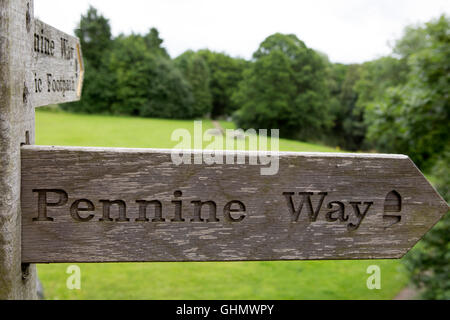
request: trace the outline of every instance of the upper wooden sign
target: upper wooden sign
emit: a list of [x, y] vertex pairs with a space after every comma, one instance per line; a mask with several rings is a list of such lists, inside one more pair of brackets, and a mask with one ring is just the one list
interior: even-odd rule
[[[47, 147], [25, 146], [22, 150], [22, 263], [96, 262], [198, 261], [352, 259], [401, 258], [448, 210], [448, 205], [436, 192], [408, 157], [387, 155], [280, 153], [278, 176], [260, 176], [260, 166], [249, 165], [252, 153], [244, 153], [247, 164], [183, 165], [177, 166], [172, 163], [170, 151], [154, 150]], [[231, 153], [224, 152], [224, 156], [233, 157]]]
[[38, 20], [34, 20], [33, 26], [34, 30], [32, 48], [31, 73], [28, 78], [30, 83], [28, 84], [33, 106], [37, 107], [46, 105], [70, 102], [79, 100], [81, 97], [84, 72], [84, 67], [80, 43], [78, 38], [66, 34]]

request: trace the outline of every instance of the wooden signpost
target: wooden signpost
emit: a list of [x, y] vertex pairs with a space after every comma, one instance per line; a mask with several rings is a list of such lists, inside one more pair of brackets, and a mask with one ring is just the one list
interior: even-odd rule
[[349, 259], [401, 258], [447, 211], [448, 207], [407, 156], [377, 155], [315, 154], [280, 153], [280, 172], [273, 176], [260, 176], [260, 166], [248, 165], [173, 165], [171, 158], [171, 151], [24, 146], [22, 150], [22, 210], [23, 240], [22, 261], [32, 263], [80, 262], [197, 261]]
[[[448, 206], [407, 156], [395, 155], [279, 153], [279, 174], [272, 176], [260, 175], [260, 166], [249, 165], [252, 153], [243, 153], [246, 164], [174, 165], [170, 150], [113, 149], [34, 146], [34, 107], [77, 100], [81, 94], [84, 69], [79, 41], [33, 18], [33, 0], [0, 0], [0, 102], [0, 299], [32, 299], [36, 297], [34, 263], [93, 262], [212, 261], [372, 259], [400, 258], [420, 240], [448, 211]], [[224, 157], [233, 158], [235, 154], [223, 152]], [[189, 156], [194, 157], [203, 151], [192, 151]]]
[[79, 40], [60, 31], [38, 20], [34, 21], [32, 70], [33, 81], [30, 85], [31, 90], [32, 102], [35, 107], [68, 102], [79, 100], [81, 96], [82, 87], [84, 72], [84, 67]]
[[35, 136], [34, 125], [34, 108], [53, 103], [60, 103], [78, 100], [81, 95], [84, 69], [80, 45], [78, 39], [65, 34], [39, 21], [34, 18], [34, 0], [0, 0], [0, 299], [36, 299], [36, 275], [34, 266], [23, 263], [21, 255], [21, 204], [21, 145], [33, 145]]

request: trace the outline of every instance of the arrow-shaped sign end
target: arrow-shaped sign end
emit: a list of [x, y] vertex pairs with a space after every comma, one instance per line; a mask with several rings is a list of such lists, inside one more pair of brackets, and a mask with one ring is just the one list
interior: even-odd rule
[[401, 259], [413, 249], [448, 213], [450, 209], [449, 205], [436, 189], [423, 174], [411, 159], [408, 156], [408, 161], [414, 170], [412, 173], [414, 177], [416, 174], [419, 178], [416, 182], [415, 188], [421, 190], [420, 195], [421, 195], [420, 199], [413, 199], [416, 205], [424, 209], [417, 210], [417, 216], [414, 220], [417, 222], [422, 222], [422, 227], [427, 229], [422, 236], [417, 239], [410, 249], [399, 257]]

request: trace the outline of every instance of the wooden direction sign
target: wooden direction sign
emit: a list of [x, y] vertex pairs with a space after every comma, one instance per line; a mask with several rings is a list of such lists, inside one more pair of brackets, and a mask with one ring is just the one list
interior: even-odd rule
[[23, 228], [22, 261], [33, 263], [88, 262], [285, 260], [401, 258], [448, 210], [448, 205], [436, 192], [408, 157], [391, 155], [314, 154], [280, 153], [280, 172], [273, 176], [260, 176], [260, 166], [249, 165], [247, 153], [247, 165], [173, 165], [170, 151], [123, 149], [105, 149], [25, 146], [22, 151], [22, 222]]
[[68, 102], [79, 100], [81, 96], [82, 87], [84, 72], [84, 66], [79, 39], [64, 33], [36, 19], [33, 24], [34, 33], [33, 34], [32, 46], [33, 54], [31, 71], [32, 83], [27, 87], [31, 89], [32, 102], [35, 107]]

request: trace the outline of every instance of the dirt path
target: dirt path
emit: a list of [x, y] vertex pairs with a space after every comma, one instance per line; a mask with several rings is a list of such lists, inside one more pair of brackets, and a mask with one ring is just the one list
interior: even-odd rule
[[220, 131], [223, 136], [225, 136], [225, 131], [223, 127], [222, 127], [218, 121], [212, 120], [212, 122], [214, 126], [216, 129], [216, 130]]
[[419, 298], [419, 291], [412, 287], [408, 287], [404, 289], [393, 299], [396, 300], [418, 300]]

